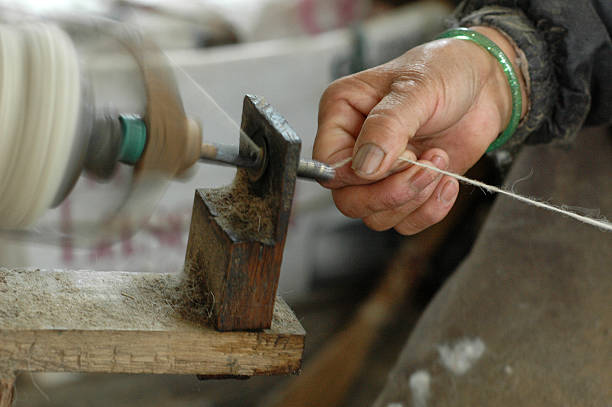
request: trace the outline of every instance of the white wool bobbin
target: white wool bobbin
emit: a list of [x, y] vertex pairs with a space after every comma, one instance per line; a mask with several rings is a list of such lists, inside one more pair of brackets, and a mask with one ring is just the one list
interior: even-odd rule
[[64, 32], [55, 26], [46, 24], [29, 24], [20, 26], [0, 25], [0, 90], [0, 215], [0, 228], [15, 229], [30, 225], [47, 209], [51, 206], [62, 181], [77, 132], [81, 90], [78, 58], [72, 42]]

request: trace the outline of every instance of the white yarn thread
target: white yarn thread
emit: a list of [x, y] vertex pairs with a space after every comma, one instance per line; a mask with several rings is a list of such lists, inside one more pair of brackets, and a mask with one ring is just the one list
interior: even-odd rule
[[498, 193], [533, 206], [540, 208], [572, 218], [578, 221], [589, 225], [594, 226], [606, 231], [612, 231], [612, 224], [604, 219], [596, 219], [573, 212], [551, 204], [528, 197], [494, 186], [454, 173], [440, 169], [431, 165], [419, 162], [403, 157], [399, 157], [398, 159], [421, 167], [429, 169], [444, 175], [452, 177], [463, 183], [475, 186], [492, 193]]
[[65, 33], [55, 26], [40, 24], [32, 24], [24, 26], [0, 25], [1, 68], [0, 85], [0, 124], [2, 131], [0, 135], [0, 228], [15, 229], [30, 225], [51, 205], [63, 178], [76, 134], [80, 99], [80, 82], [77, 56], [71, 41]]
[[[498, 193], [533, 206], [569, 217], [581, 222], [598, 228], [605, 231], [612, 231], [612, 224], [605, 219], [597, 219], [582, 215], [564, 208], [534, 199], [491, 185], [448, 171], [440, 169], [434, 166], [416, 161], [403, 156], [399, 156], [398, 160], [402, 161], [446, 175], [456, 179], [462, 183], [475, 186], [485, 191], [492, 193]], [[339, 168], [352, 161], [352, 156], [332, 165], [333, 168]]]
[[340, 168], [345, 165], [352, 161], [352, 157], [348, 157], [348, 158], [342, 160], [336, 163], [329, 165], [332, 167], [330, 168], [336, 169]]

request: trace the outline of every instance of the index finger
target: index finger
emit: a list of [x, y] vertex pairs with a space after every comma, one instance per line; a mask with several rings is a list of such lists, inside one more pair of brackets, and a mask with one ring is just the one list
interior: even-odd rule
[[[356, 75], [352, 75], [338, 80], [331, 84], [323, 94], [319, 106], [318, 128], [313, 150], [313, 159], [333, 165], [352, 156], [356, 139], [370, 110], [378, 103], [383, 96], [379, 91]], [[369, 183], [373, 181], [363, 179], [356, 175], [349, 165], [345, 165], [336, 170], [337, 175], [335, 180], [325, 183], [326, 187], [337, 188], [347, 185], [355, 185]]]

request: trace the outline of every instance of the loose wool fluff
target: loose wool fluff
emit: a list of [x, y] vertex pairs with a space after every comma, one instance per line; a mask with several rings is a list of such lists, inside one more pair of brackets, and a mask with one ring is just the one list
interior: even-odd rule
[[430, 385], [431, 379], [429, 373], [425, 370], [419, 370], [411, 374], [409, 380], [409, 384], [412, 395], [412, 407], [426, 407], [427, 403], [430, 393]]
[[446, 345], [446, 344], [438, 346], [438, 352], [442, 363], [448, 370], [457, 375], [462, 375], [471, 369], [471, 368], [477, 360], [481, 358], [486, 349], [484, 342], [479, 338], [472, 339], [464, 338], [451, 345]]
[[[443, 170], [431, 165], [415, 161], [403, 156], [401, 156], [397, 159], [420, 167], [429, 169], [438, 173], [452, 177], [463, 183], [475, 186], [485, 191], [493, 193], [498, 193], [533, 206], [564, 215], [584, 223], [601, 229], [605, 231], [612, 231], [612, 224], [605, 219], [597, 219], [582, 215], [572, 211], [568, 210], [563, 207], [550, 204], [528, 197], [491, 185], [448, 171]], [[352, 156], [331, 165], [336, 169], [341, 167], [352, 161]]]

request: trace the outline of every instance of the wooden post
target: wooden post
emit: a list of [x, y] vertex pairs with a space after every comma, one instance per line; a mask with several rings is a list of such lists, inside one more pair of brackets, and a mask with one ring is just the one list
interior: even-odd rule
[[11, 407], [13, 402], [14, 397], [14, 393], [15, 375], [10, 375], [5, 377], [0, 376], [0, 407]]
[[213, 326], [221, 331], [266, 329], [270, 327], [287, 229], [289, 220], [301, 144], [299, 139], [284, 119], [262, 99], [248, 95], [244, 100], [242, 130], [263, 149], [265, 158], [261, 169], [239, 169], [232, 185], [222, 188], [196, 191], [186, 256], [186, 271], [191, 274], [192, 281], [201, 281], [205, 294], [213, 297]]

